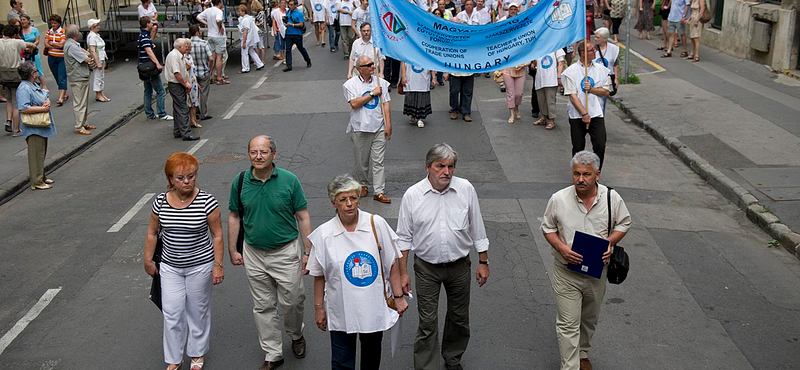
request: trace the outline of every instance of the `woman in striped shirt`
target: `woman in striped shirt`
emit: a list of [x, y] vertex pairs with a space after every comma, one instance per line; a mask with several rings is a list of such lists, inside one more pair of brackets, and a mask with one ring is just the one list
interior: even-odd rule
[[51, 28], [47, 31], [45, 39], [45, 50], [47, 51], [49, 67], [57, 83], [59, 91], [59, 97], [56, 103], [60, 107], [69, 97], [67, 91], [67, 82], [66, 65], [64, 59], [63, 47], [66, 40], [65, 33], [61, 26], [63, 21], [59, 15], [55, 14], [50, 16], [49, 21]]
[[[198, 167], [197, 159], [189, 153], [179, 152], [171, 155], [167, 160], [165, 167], [169, 190], [158, 195], [153, 203], [144, 252], [145, 271], [149, 275], [159, 274], [161, 278], [164, 348], [164, 358], [169, 370], [180, 368], [183, 362], [184, 346], [186, 342], [186, 353], [191, 359], [191, 370], [203, 369], [203, 355], [208, 352], [211, 320], [210, 313], [211, 286], [221, 283], [224, 277], [222, 227], [218, 202], [213, 196], [195, 186]], [[158, 266], [152, 261], [159, 232], [163, 241], [162, 260]]]

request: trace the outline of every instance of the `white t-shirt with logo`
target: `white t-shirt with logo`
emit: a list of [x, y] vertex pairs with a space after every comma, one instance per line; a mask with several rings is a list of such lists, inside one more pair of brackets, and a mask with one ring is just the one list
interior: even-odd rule
[[[384, 130], [384, 126], [382, 110], [380, 103], [379, 97], [375, 96], [360, 108], [351, 110], [350, 120], [346, 130], [346, 134], [352, 131], [361, 132], [369, 132], [373, 133]], [[371, 75], [369, 81], [364, 81], [358, 72], [357, 74], [345, 82], [343, 86], [345, 101], [349, 103], [353, 99], [368, 95], [377, 85], [379, 79], [382, 88], [382, 92], [381, 96], [384, 103], [390, 101], [389, 84], [386, 80]]]
[[[602, 62], [604, 57], [607, 62], [607, 68], [613, 72], [613, 66], [617, 64], [620, 48], [616, 45], [611, 43], [607, 43], [606, 51], [602, 51], [603, 57], [602, 59], [599, 52], [595, 53], [596, 57], [595, 62], [601, 65], [606, 65]], [[599, 47], [595, 47], [599, 50]]]
[[363, 23], [369, 23], [369, 11], [365, 10], [360, 7], [357, 8], [357, 9], [353, 11], [352, 17], [356, 22], [356, 33], [357, 31], [360, 35], [360, 28]]
[[[388, 278], [393, 263], [400, 253], [396, 246], [398, 237], [382, 217], [375, 215], [374, 222], [381, 248], [380, 256], [371, 225], [369, 213], [359, 210], [357, 228], [352, 232], [346, 231], [338, 216], [321, 225], [307, 237], [313, 245], [307, 265], [310, 276], [325, 276], [325, 307], [329, 331], [343, 331], [349, 333], [368, 333], [389, 330], [397, 321], [400, 316], [386, 305], [384, 287], [391, 294]], [[381, 260], [385, 280], [381, 281]]]
[[338, 0], [325, 0], [324, 3], [327, 19], [326, 21], [333, 25], [338, 16], [337, 5], [338, 7]]
[[[225, 28], [224, 26], [225, 18], [222, 10], [214, 6], [212, 6], [200, 13], [197, 17], [204, 20], [207, 24], [208, 37], [226, 37]], [[223, 25], [221, 33], [218, 28], [216, 20], [221, 20]]]
[[405, 62], [405, 75], [408, 81], [408, 82], [404, 87], [404, 91], [409, 92], [426, 92], [430, 91], [431, 75], [430, 70]]
[[565, 54], [562, 49], [559, 49], [554, 52], [548, 54], [542, 57], [537, 59], [537, 71], [534, 83], [534, 88], [537, 90], [543, 87], [553, 87], [558, 86], [558, 73], [557, 69], [558, 63], [564, 61]]
[[[564, 87], [564, 95], [568, 95], [577, 94], [581, 104], [586, 105], [586, 94], [583, 88], [583, 82], [585, 78], [584, 67], [579, 63], [575, 63], [563, 71], [562, 76], [562, 83]], [[609, 75], [610, 71], [603, 66], [593, 62], [588, 68], [588, 77], [592, 87], [601, 87], [610, 91], [610, 80]], [[590, 93], [588, 99], [588, 113], [591, 118], [600, 117], [604, 117], [602, 106], [602, 98]], [[572, 103], [567, 104], [569, 117], [571, 119], [580, 119], [581, 115]]]
[[311, 2], [312, 22], [325, 22], [325, 0], [312, 0]]
[[339, 0], [337, 3], [337, 10], [339, 17], [340, 27], [350, 26], [351, 24], [352, 18], [351, 14], [347, 14], [343, 12], [338, 12], [339, 10], [343, 10], [354, 11], [355, 7], [352, 1], [346, 0]]

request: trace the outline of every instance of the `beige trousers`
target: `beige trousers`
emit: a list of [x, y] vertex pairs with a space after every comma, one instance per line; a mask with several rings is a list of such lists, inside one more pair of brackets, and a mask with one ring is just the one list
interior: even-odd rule
[[605, 291], [607, 267], [604, 269], [600, 279], [569, 270], [561, 263], [554, 261], [554, 268], [552, 286], [554, 292], [558, 314], [556, 320], [556, 330], [560, 353], [561, 363], [561, 370], [579, 370], [579, 358], [588, 358], [588, 352], [591, 347], [590, 341], [595, 331]]
[[72, 90], [73, 106], [75, 121], [75, 130], [79, 130], [85, 126], [87, 122], [89, 91], [90, 80], [84, 81], [75, 81], [69, 82], [70, 89]]
[[264, 250], [251, 247], [245, 241], [243, 254], [245, 270], [254, 303], [253, 313], [260, 339], [262, 349], [266, 352], [265, 361], [277, 361], [283, 358], [282, 351], [283, 345], [279, 322], [278, 309], [279, 305], [284, 318], [284, 328], [291, 339], [296, 340], [303, 336], [303, 314], [305, 295], [301, 269], [300, 250], [301, 246], [300, 237], [282, 247], [274, 250]]

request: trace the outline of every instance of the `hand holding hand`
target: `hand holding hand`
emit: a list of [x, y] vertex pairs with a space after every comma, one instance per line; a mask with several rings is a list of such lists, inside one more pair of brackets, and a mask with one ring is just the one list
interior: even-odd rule
[[401, 277], [401, 285], [403, 292], [404, 296], [405, 295], [412, 293], [410, 278], [407, 274], [402, 274]]
[[307, 275], [309, 274], [309, 270], [306, 269], [309, 257], [310, 256], [304, 255], [303, 254], [302, 263], [302, 273], [303, 275]]
[[317, 325], [317, 326], [320, 330], [325, 331], [327, 330], [327, 316], [324, 307], [316, 306], [315, 304], [315, 321]]
[[405, 297], [400, 297], [402, 298], [396, 298], [394, 302], [395, 302], [395, 309], [398, 314], [402, 317], [403, 313], [407, 310], [409, 306], [405, 299]]

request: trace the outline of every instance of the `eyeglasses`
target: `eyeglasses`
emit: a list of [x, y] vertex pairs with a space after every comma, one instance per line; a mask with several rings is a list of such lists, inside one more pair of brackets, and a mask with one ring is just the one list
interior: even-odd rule
[[357, 196], [352, 196], [348, 197], [341, 197], [337, 199], [336, 200], [337, 203], [343, 204], [347, 204], [348, 202], [353, 204], [358, 203], [359, 197]]
[[265, 157], [271, 153], [271, 150], [250, 150], [249, 153], [249, 155], [255, 157], [259, 155], [259, 154], [264, 157]]
[[361, 67], [365, 67], [367, 68], [374, 67], [374, 62], [370, 62], [370, 63], [362, 65]]
[[190, 174], [185, 176], [181, 175], [176, 176], [172, 177], [179, 182], [182, 182], [187, 181], [191, 182], [195, 180], [196, 174]]

